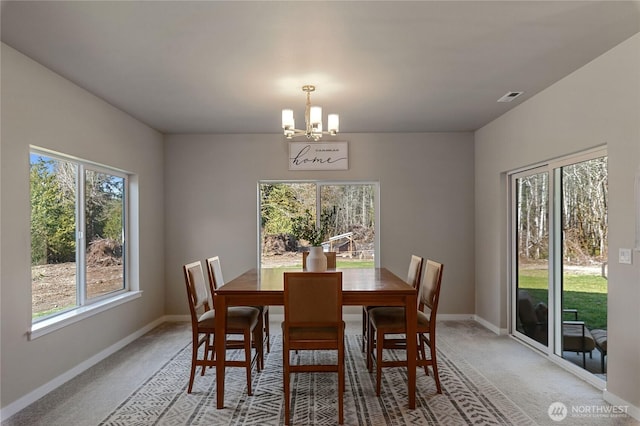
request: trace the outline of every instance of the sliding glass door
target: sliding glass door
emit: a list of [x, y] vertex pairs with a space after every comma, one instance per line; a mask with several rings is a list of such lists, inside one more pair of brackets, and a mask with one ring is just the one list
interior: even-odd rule
[[561, 357], [576, 366], [598, 375], [606, 374], [605, 362], [595, 343], [594, 334], [606, 332], [607, 319], [607, 159], [605, 150], [595, 150], [588, 153], [552, 162], [533, 169], [511, 174], [511, 287], [512, 291], [511, 330], [515, 336], [551, 355]]

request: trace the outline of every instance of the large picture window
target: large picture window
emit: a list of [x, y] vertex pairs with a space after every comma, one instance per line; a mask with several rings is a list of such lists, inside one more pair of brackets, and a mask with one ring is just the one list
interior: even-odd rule
[[126, 238], [127, 175], [118, 171], [43, 151], [31, 150], [30, 157], [31, 235], [32, 305], [32, 322], [35, 323], [77, 309], [122, 293], [128, 289], [126, 274]]
[[277, 268], [300, 267], [302, 263], [301, 252], [309, 249], [309, 241], [299, 240], [293, 234], [293, 225], [296, 219], [308, 212], [315, 221], [320, 222], [322, 216], [330, 217], [322, 243], [324, 251], [337, 252], [337, 265], [341, 268], [351, 267], [368, 268], [376, 267], [378, 242], [377, 231], [379, 210], [378, 206], [379, 186], [374, 182], [281, 181], [264, 181], [259, 183], [259, 198], [260, 236], [259, 240], [260, 264], [261, 268]]

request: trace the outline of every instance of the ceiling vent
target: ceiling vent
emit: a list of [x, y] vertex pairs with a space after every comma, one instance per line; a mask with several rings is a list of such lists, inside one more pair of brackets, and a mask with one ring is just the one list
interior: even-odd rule
[[499, 99], [498, 98], [497, 102], [510, 102], [512, 101], [523, 93], [524, 92], [509, 92], [503, 96]]

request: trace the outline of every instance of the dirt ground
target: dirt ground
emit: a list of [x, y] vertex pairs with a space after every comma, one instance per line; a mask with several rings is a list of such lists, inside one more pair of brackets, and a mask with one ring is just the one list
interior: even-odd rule
[[[41, 265], [32, 267], [32, 313], [49, 312], [63, 309], [76, 305], [76, 265], [73, 261], [69, 263]], [[92, 266], [87, 269], [88, 297], [94, 297], [119, 289], [123, 284], [122, 274], [123, 270], [122, 265], [112, 265], [108, 266]]]

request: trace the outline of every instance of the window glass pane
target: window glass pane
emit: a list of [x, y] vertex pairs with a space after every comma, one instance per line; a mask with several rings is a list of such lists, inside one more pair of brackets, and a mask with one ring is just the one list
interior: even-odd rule
[[315, 217], [316, 193], [316, 183], [260, 183], [261, 248], [261, 259], [262, 267], [279, 267], [298, 266], [302, 265], [301, 255], [298, 254], [297, 241], [292, 235], [292, 219], [307, 210]]
[[32, 316], [34, 320], [77, 306], [76, 263], [76, 184], [77, 168], [73, 163], [31, 153], [30, 160], [31, 231], [32, 307]]
[[[588, 336], [591, 330], [607, 330], [607, 299], [608, 287], [606, 270], [608, 250], [607, 243], [608, 228], [607, 221], [608, 190], [607, 177], [607, 157], [601, 157], [562, 167], [562, 278], [560, 283], [562, 291], [561, 305], [563, 321], [563, 357], [592, 372], [603, 373], [601, 364], [593, 353], [592, 341]], [[587, 337], [583, 339], [583, 332]]]
[[339, 266], [343, 267], [355, 259], [359, 259], [369, 263], [365, 264], [358, 264], [357, 267], [373, 267], [375, 234], [375, 186], [370, 184], [332, 184], [330, 185], [321, 185], [321, 208], [323, 212], [334, 212], [334, 221], [329, 230], [328, 245], [327, 251], [338, 251], [337, 262]]
[[545, 346], [548, 344], [548, 328], [549, 254], [549, 184], [548, 173], [544, 172], [523, 177], [516, 179], [516, 204], [515, 219], [516, 227], [515, 231], [516, 243], [516, 283], [517, 301], [516, 305], [517, 331]]
[[124, 178], [91, 170], [85, 170], [85, 188], [86, 276], [86, 290], [88, 299], [96, 297], [125, 288], [124, 276], [123, 247], [124, 222], [123, 218], [124, 206]]

